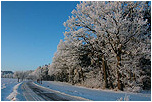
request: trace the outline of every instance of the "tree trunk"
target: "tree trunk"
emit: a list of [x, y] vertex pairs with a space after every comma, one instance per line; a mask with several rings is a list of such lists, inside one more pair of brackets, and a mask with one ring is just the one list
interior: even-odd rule
[[135, 75], [135, 73], [133, 73], [133, 80], [135, 81], [136, 80]]
[[18, 81], [19, 83], [19, 79], [18, 77]]
[[81, 67], [80, 69], [82, 80], [83, 82], [84, 80], [83, 71]]
[[120, 79], [121, 75], [118, 69], [121, 65], [120, 60], [121, 62], [121, 58], [120, 54], [118, 55], [117, 56], [117, 75], [118, 87], [119, 90], [123, 91], [123, 87], [122, 83]]
[[69, 83], [73, 83], [72, 84], [74, 83], [73, 79], [74, 73], [74, 69], [72, 68], [71, 70], [69, 67]]
[[108, 88], [108, 84], [107, 75], [107, 67], [106, 62], [103, 54], [102, 59], [102, 65], [104, 76], [104, 88]]

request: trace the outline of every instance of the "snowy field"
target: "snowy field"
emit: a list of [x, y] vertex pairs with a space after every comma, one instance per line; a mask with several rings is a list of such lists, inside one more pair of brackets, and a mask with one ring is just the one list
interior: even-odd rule
[[[45, 81], [44, 81], [42, 85], [42, 86], [58, 91], [71, 95], [77, 96], [89, 99], [95, 101], [115, 101], [121, 98], [125, 99], [124, 98], [126, 95], [129, 99], [129, 101], [150, 101], [151, 99], [151, 93], [149, 90], [148, 92], [144, 91], [143, 93], [130, 93], [122, 92], [118, 92], [107, 90], [103, 90], [91, 89], [78, 86], [75, 86], [64, 83], [59, 82]], [[41, 85], [40, 83], [39, 85]]]
[[10, 95], [10, 93], [14, 92], [13, 91], [13, 87], [18, 84], [17, 79], [1, 78], [1, 100], [4, 101], [8, 101], [10, 100], [6, 98]]

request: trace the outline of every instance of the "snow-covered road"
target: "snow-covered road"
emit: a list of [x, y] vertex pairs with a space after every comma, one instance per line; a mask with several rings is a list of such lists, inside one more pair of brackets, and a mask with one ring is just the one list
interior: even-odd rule
[[23, 83], [21, 87], [23, 94], [24, 98], [25, 96], [26, 101], [89, 101], [86, 99], [74, 96], [69, 95], [59, 92], [43, 87], [33, 83], [32, 81], [27, 81]]

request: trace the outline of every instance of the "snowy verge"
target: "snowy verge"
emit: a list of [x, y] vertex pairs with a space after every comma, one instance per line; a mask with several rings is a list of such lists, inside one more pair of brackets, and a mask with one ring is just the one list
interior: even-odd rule
[[112, 101], [121, 100], [138, 101], [150, 101], [151, 99], [151, 93], [150, 91], [145, 93], [133, 93], [120, 91], [106, 90], [96, 89], [92, 89], [80, 86], [76, 86], [60, 82], [48, 81], [43, 81], [43, 84], [41, 84], [34, 82], [37, 84], [44, 87], [57, 91], [70, 95], [75, 96], [82, 97], [86, 99], [88, 99], [94, 101]]
[[14, 86], [12, 94], [11, 92], [10, 95], [6, 98], [12, 101], [17, 101], [19, 100], [15, 97], [19, 94], [17, 90], [19, 86], [19, 85], [23, 82], [19, 83], [18, 84]]
[[[33, 84], [39, 87], [44, 88], [53, 92], [56, 93], [63, 94], [61, 95], [68, 96], [66, 98], [72, 97], [69, 99], [71, 100], [71, 98], [76, 98], [84, 101], [93, 101], [82, 97], [69, 95], [70, 94], [66, 94], [62, 92], [50, 89], [43, 86], [41, 86], [33, 82]], [[74, 101], [74, 100], [73, 99], [73, 101]]]

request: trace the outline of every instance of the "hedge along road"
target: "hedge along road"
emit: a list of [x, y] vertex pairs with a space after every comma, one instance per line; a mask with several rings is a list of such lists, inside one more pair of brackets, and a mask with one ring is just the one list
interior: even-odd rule
[[27, 102], [28, 101], [90, 101], [87, 99], [75, 96], [68, 95], [60, 92], [56, 91], [40, 86], [36, 84], [31, 81], [26, 81], [28, 82], [24, 82], [21, 87], [23, 94]]

